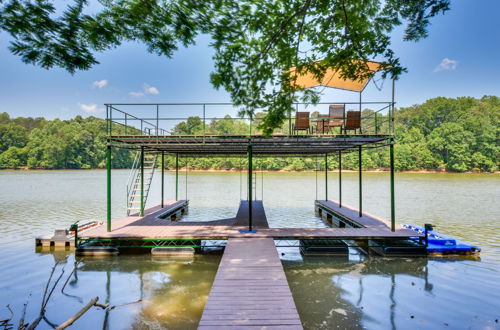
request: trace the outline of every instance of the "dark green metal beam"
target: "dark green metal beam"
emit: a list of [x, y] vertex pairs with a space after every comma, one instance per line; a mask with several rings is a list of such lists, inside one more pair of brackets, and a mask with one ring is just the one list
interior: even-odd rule
[[141, 192], [140, 211], [140, 216], [144, 216], [144, 146], [142, 146], [141, 149], [140, 159], [141, 175]]
[[395, 232], [395, 199], [394, 168], [394, 139], [391, 139], [390, 150], [390, 175], [391, 197], [391, 231]]
[[359, 217], [363, 216], [362, 215], [362, 148], [363, 147], [359, 146], [358, 154], [358, 158], [359, 164], [358, 163], [359, 169]]
[[338, 152], [339, 174], [339, 206], [341, 209], [342, 205], [342, 152], [340, 151]]
[[108, 145], [106, 151], [106, 157], [107, 179], [107, 231], [110, 232], [111, 230], [111, 164], [111, 147], [112, 146]]
[[252, 169], [253, 161], [253, 153], [251, 141], [249, 141], [247, 154], [248, 152], [248, 204], [249, 208], [248, 212], [249, 222], [248, 221], [249, 227], [249, 231], [252, 231], [252, 214], [253, 210], [252, 203], [252, 186], [253, 182], [252, 179], [252, 175], [253, 167]]
[[175, 165], [176, 167], [175, 188], [175, 199], [178, 200], [179, 184], [179, 155], [180, 154], [176, 153], [176, 161]]
[[163, 150], [161, 153], [161, 206], [163, 209], [164, 205], [164, 167], [165, 169], [164, 161], [165, 153]]
[[328, 200], [328, 154], [325, 154], [325, 200]]

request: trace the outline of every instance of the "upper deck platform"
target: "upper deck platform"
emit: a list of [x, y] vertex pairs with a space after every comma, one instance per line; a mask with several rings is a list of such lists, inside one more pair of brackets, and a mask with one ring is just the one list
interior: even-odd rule
[[137, 147], [144, 146], [147, 150], [161, 151], [183, 155], [242, 155], [247, 153], [248, 144], [251, 144], [255, 155], [295, 155], [323, 154], [352, 149], [362, 145], [367, 148], [385, 146], [390, 142], [391, 136], [383, 135], [299, 135], [295, 136], [275, 135], [267, 137], [261, 135], [243, 136], [194, 136], [162, 135], [155, 136], [141, 135], [137, 136], [125, 135], [110, 136], [110, 142], [120, 146]]
[[281, 127], [276, 128], [272, 135], [264, 135], [260, 129], [266, 108], [251, 117], [241, 115], [240, 109], [229, 103], [124, 104], [107, 104], [108, 142], [114, 146], [134, 149], [143, 147], [147, 150], [183, 155], [215, 156], [220, 155], [245, 155], [250, 144], [254, 155], [299, 155], [326, 154], [339, 151], [348, 151], [363, 146], [367, 148], [385, 146], [391, 143], [393, 135], [393, 102], [365, 102], [361, 103], [345, 102], [330, 102], [314, 104], [297, 103]]

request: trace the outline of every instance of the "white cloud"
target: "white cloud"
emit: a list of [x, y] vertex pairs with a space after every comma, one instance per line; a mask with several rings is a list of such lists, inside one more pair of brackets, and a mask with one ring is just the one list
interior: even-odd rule
[[100, 88], [104, 88], [108, 84], [108, 80], [103, 79], [105, 80], [94, 81], [92, 85], [94, 87]]
[[133, 97], [142, 97], [147, 95], [148, 94], [156, 95], [160, 93], [158, 89], [156, 87], [148, 85], [149, 84], [143, 84], [143, 90], [141, 91], [135, 91], [129, 92], [129, 96], [130, 95]]
[[434, 72], [444, 71], [445, 70], [450, 70], [448, 71], [454, 70], [457, 68], [459, 61], [457, 60], [453, 60], [448, 58], [444, 58], [441, 62], [434, 70]]
[[78, 104], [81, 110], [87, 113], [94, 114], [104, 112], [104, 108], [100, 108], [95, 104], [80, 104], [80, 103]]
[[144, 84], [143, 87], [144, 92], [147, 94], [151, 94], [155, 95], [159, 94], [159, 90], [155, 87], [147, 85], [149, 84]]

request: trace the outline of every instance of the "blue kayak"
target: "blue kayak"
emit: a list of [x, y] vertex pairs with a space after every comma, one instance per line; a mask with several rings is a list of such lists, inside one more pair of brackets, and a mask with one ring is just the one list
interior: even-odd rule
[[[479, 254], [481, 250], [478, 246], [473, 245], [439, 233], [430, 229], [427, 233], [428, 235], [428, 239], [427, 254], [455, 254], [468, 255]], [[416, 232], [421, 234], [425, 234], [425, 228], [423, 227], [407, 224], [403, 224], [402, 227]], [[415, 240], [419, 240], [416, 237]]]

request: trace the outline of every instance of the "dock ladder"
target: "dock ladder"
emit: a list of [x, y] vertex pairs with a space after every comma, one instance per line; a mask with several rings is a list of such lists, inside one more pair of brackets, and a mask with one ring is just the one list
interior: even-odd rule
[[[134, 159], [131, 171], [129, 175], [127, 186], [127, 216], [133, 211], [140, 211], [141, 205], [141, 175], [140, 152], [137, 152]], [[144, 199], [143, 204], [145, 207], [151, 185], [156, 165], [157, 153], [144, 153]]]

